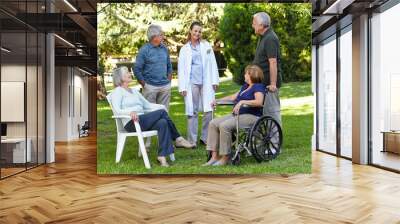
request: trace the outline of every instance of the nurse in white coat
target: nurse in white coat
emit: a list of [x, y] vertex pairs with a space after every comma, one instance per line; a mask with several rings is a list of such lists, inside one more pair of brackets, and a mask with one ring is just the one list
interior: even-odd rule
[[202, 25], [198, 22], [193, 22], [190, 27], [187, 42], [181, 49], [179, 53], [178, 64], [178, 85], [180, 94], [184, 97], [185, 105], [185, 113], [188, 119], [187, 136], [188, 140], [194, 145], [197, 146], [198, 126], [198, 116], [199, 112], [203, 112], [202, 131], [199, 143], [206, 144], [208, 125], [212, 118], [212, 112], [213, 108], [211, 104], [215, 98], [215, 92], [219, 84], [219, 77], [217, 65], [214, 53], [211, 45], [206, 41], [201, 39]]

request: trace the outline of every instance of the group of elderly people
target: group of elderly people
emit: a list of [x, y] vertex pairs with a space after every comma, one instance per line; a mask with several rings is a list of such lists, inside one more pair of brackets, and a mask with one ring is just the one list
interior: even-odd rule
[[[112, 105], [116, 113], [130, 116], [130, 119], [123, 119], [124, 128], [130, 132], [135, 132], [134, 122], [138, 121], [143, 131], [152, 130], [157, 130], [159, 139], [158, 160], [161, 166], [169, 167], [167, 156], [174, 152], [173, 140], [176, 148], [197, 148], [198, 140], [198, 113], [203, 112], [201, 133], [199, 144], [206, 145], [206, 149], [211, 151], [212, 157], [202, 166], [219, 166], [228, 164], [231, 145], [232, 144], [231, 135], [236, 128], [234, 116], [240, 114], [240, 125], [250, 126], [263, 114], [271, 116], [281, 124], [279, 92], [281, 84], [280, 50], [279, 39], [272, 29], [269, 15], [264, 12], [254, 14], [252, 26], [256, 34], [260, 36], [253, 62], [245, 68], [244, 75], [245, 82], [239, 91], [233, 95], [222, 98], [224, 100], [230, 100], [235, 103], [231, 114], [213, 119], [212, 112], [216, 105], [215, 96], [219, 83], [219, 75], [217, 65], [212, 47], [206, 40], [202, 39], [202, 24], [194, 21], [190, 26], [186, 42], [180, 50], [178, 60], [178, 89], [185, 101], [185, 114], [187, 118], [187, 140], [182, 137], [168, 114], [171, 92], [172, 66], [168, 50], [164, 43], [164, 37], [161, 27], [157, 25], [150, 25], [147, 32], [149, 42], [140, 48], [133, 70], [135, 76], [142, 87], [143, 96], [138, 90], [128, 87], [133, 78], [127, 67], [119, 67], [113, 71], [113, 76], [115, 88], [112, 95]], [[153, 110], [151, 103], [164, 105], [166, 109]]]

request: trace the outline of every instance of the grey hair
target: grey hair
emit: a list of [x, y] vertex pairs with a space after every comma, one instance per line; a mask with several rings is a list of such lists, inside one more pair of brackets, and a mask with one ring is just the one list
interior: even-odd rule
[[126, 66], [122, 66], [114, 69], [112, 74], [113, 76], [113, 82], [115, 87], [117, 87], [121, 85], [123, 80], [123, 75], [127, 74], [129, 71], [127, 67]]
[[255, 14], [254, 14], [253, 18], [254, 18], [258, 17], [261, 24], [262, 25], [266, 28], [269, 28], [271, 24], [271, 20], [269, 15], [267, 13], [263, 12], [259, 12]]
[[153, 25], [150, 25], [147, 31], [147, 36], [149, 41], [151, 41], [153, 37], [158, 36], [162, 34], [162, 30], [161, 26], [152, 24]]

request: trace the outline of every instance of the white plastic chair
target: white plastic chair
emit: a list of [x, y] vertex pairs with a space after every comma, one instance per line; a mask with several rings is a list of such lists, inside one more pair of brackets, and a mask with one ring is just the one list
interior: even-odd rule
[[[151, 167], [148, 157], [144, 141], [146, 137], [158, 136], [158, 132], [156, 130], [148, 131], [141, 131], [141, 128], [139, 122], [134, 122], [136, 132], [127, 132], [124, 128], [122, 121], [122, 118], [126, 118], [130, 119], [131, 117], [127, 115], [116, 115], [114, 108], [112, 107], [111, 98], [111, 93], [106, 97], [111, 108], [113, 112], [112, 118], [114, 118], [116, 123], [117, 133], [116, 161], [117, 164], [120, 160], [125, 146], [126, 137], [134, 136], [138, 137], [139, 147], [138, 155], [143, 157], [144, 164], [147, 169], [150, 169]], [[153, 110], [165, 109], [165, 105], [156, 104], [152, 104]], [[174, 154], [170, 154], [170, 158], [173, 162], [175, 159]]]

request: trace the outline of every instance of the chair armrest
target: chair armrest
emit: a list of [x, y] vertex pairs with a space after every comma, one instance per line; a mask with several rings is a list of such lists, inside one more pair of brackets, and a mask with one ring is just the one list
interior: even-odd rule
[[128, 118], [128, 119], [132, 118], [128, 115], [116, 115], [112, 116], [112, 118], [117, 119]]
[[[112, 118], [117, 119], [131, 119], [131, 116], [127, 115], [113, 115]], [[137, 115], [141, 115], [144, 113], [137, 113]]]

